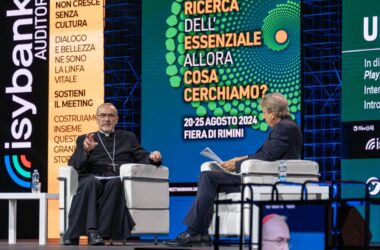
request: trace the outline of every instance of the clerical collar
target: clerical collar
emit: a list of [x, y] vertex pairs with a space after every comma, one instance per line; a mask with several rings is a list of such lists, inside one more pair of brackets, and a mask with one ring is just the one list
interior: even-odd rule
[[107, 133], [103, 131], [99, 130], [97, 131], [107, 137], [111, 136], [109, 135], [114, 135], [112, 134], [116, 131], [115, 130], [111, 131], [113, 132]]

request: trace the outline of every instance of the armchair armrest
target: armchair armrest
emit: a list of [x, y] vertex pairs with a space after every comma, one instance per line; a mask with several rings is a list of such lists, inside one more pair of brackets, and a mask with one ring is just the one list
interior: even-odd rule
[[[265, 161], [259, 160], [252, 159], [243, 161], [241, 168], [241, 173], [250, 173], [253, 171], [264, 173], [269, 173], [278, 174], [278, 167], [280, 160], [274, 161]], [[319, 167], [318, 163], [314, 161], [306, 160], [283, 160], [288, 169], [292, 173], [303, 174], [308, 175], [312, 174], [313, 175], [318, 175]]]
[[241, 173], [243, 174], [247, 174], [251, 173], [254, 168], [254, 170], [259, 169], [263, 169], [261, 168], [269, 169], [275, 173], [277, 174], [277, 169], [278, 163], [275, 161], [266, 161], [253, 159], [249, 159], [242, 162], [241, 167]]
[[[132, 234], [167, 234], [169, 231], [169, 182], [168, 178], [169, 172], [167, 167], [157, 167], [152, 165], [138, 164], [123, 164], [120, 168], [120, 176], [123, 182], [127, 206], [136, 225], [133, 229]], [[152, 225], [156, 225], [153, 228]]]
[[202, 164], [200, 168], [201, 173], [202, 172], [207, 171], [213, 171], [210, 166], [210, 163], [213, 161], [209, 161], [202, 163]]
[[[241, 168], [241, 172], [245, 183], [251, 182], [252, 183], [261, 183], [272, 184], [278, 181], [278, 171], [279, 161], [266, 161], [251, 159], [243, 161]], [[284, 160], [287, 171], [287, 181], [293, 182], [302, 183], [308, 180], [313, 181], [318, 181], [319, 173], [319, 166], [317, 162], [308, 160]]]
[[[169, 172], [168, 168], [164, 166], [158, 167], [153, 165], [129, 163], [121, 165], [120, 170], [120, 176], [124, 184], [127, 206], [130, 209], [153, 208], [168, 208], [169, 200], [168, 178]], [[162, 182], [162, 186], [158, 184]]]
[[137, 178], [157, 179], [162, 179], [167, 181], [169, 172], [167, 167], [163, 166], [158, 167], [153, 165], [143, 164], [129, 163], [127, 164], [122, 164], [120, 168], [120, 176], [122, 179], [127, 177], [128, 178], [134, 178], [139, 179]]
[[59, 185], [59, 195], [60, 229], [60, 234], [63, 235], [68, 227], [68, 213], [71, 206], [72, 199], [76, 192], [78, 187], [78, 174], [74, 168], [70, 166], [60, 166], [58, 175]]

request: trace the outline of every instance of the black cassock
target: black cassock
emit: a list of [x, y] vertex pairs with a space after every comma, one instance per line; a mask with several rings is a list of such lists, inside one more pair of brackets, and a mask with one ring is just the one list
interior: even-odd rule
[[161, 163], [154, 163], [149, 160], [149, 156], [150, 152], [145, 151], [140, 145], [133, 133], [125, 131], [118, 130], [113, 133], [108, 134], [104, 134], [100, 132], [94, 132], [94, 139], [99, 144], [88, 154], [84, 151], [83, 144], [86, 135], [82, 135], [77, 138], [75, 151], [69, 160], [68, 164], [74, 167], [79, 174], [78, 192], [74, 195], [69, 213], [69, 226], [64, 237], [66, 239], [74, 239], [91, 231], [98, 231], [102, 237], [117, 240], [123, 240], [128, 238], [132, 229], [135, 224], [129, 213], [126, 203], [123, 184], [120, 178], [100, 179], [95, 177], [102, 176], [119, 176], [119, 168], [121, 164], [128, 163], [138, 163], [159, 165]]

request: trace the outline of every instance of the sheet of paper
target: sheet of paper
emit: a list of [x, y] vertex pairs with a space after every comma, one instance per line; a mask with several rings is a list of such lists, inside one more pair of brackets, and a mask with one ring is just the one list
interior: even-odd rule
[[200, 154], [214, 161], [220, 163], [224, 161], [217, 155], [208, 147], [207, 147], [201, 151]]
[[209, 164], [210, 169], [213, 171], [217, 171], [235, 175], [240, 175], [235, 172], [232, 172], [226, 169], [219, 164], [223, 162], [223, 160], [216, 154], [208, 147], [207, 147], [201, 151], [200, 154], [212, 160]]

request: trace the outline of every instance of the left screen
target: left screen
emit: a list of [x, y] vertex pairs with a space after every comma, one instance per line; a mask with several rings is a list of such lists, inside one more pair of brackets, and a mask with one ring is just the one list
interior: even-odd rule
[[[2, 95], [0, 101], [3, 111], [0, 134], [2, 159], [0, 165], [0, 192], [30, 192], [31, 171], [37, 168], [40, 173], [43, 192], [58, 193], [58, 166], [67, 165], [68, 158], [74, 150], [76, 137], [81, 134], [96, 130], [95, 109], [104, 99], [103, 39], [104, 17], [104, 0], [81, 1], [73, 0], [30, 1], [1, 1], [2, 45], [0, 49], [2, 61], [1, 81]], [[49, 207], [49, 237], [58, 238], [58, 202], [50, 202]]]
[[[0, 100], [2, 111], [0, 138], [1, 142], [0, 181], [0, 192], [30, 192], [31, 171], [35, 168], [39, 170], [42, 176], [46, 176], [47, 171], [46, 167], [47, 151], [47, 125], [48, 73], [49, 69], [48, 60], [48, 33], [49, 7], [47, 1], [38, 6], [34, 1], [27, 1], [22, 4], [17, 1], [1, 1], [1, 18], [2, 28], [1, 37], [2, 45], [0, 49], [2, 63], [1, 78], [1, 96]], [[47, 188], [45, 181], [43, 188]]]

